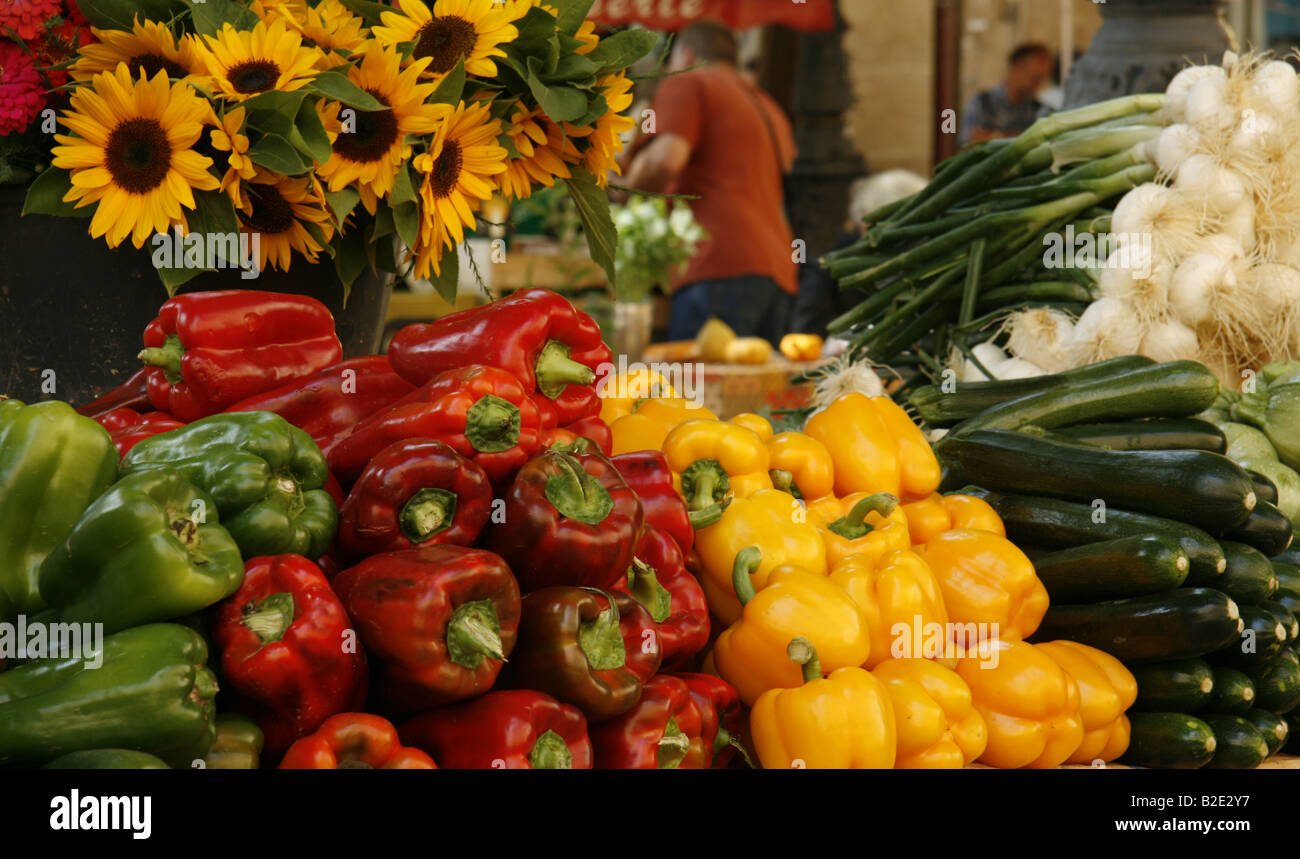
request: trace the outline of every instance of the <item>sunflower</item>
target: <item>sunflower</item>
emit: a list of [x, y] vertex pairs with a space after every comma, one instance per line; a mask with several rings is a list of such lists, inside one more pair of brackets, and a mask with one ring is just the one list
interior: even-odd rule
[[288, 177], [258, 169], [257, 174], [251, 181], [243, 183], [245, 204], [236, 213], [243, 233], [257, 236], [258, 271], [266, 271], [268, 260], [274, 268], [284, 271], [289, 269], [293, 251], [298, 251], [309, 263], [314, 263], [333, 233], [329, 211], [319, 185], [310, 176]]
[[488, 78], [496, 77], [497, 72], [493, 58], [506, 56], [498, 45], [514, 40], [519, 34], [512, 22], [522, 17], [532, 6], [531, 0], [500, 4], [490, 0], [436, 0], [432, 9], [420, 0], [400, 0], [401, 13], [385, 12], [381, 16], [384, 26], [373, 27], [373, 35], [386, 45], [415, 42], [411, 60], [430, 59], [425, 75], [439, 80], [464, 60], [467, 74]]
[[107, 236], [108, 245], [115, 247], [130, 234], [135, 248], [141, 248], [149, 235], [185, 221], [182, 207], [195, 208], [193, 190], [213, 190], [220, 183], [207, 171], [213, 161], [191, 150], [201, 135], [211, 106], [186, 83], [169, 84], [166, 71], [159, 71], [149, 80], [142, 71], [135, 81], [125, 64], [119, 64], [114, 71], [96, 75], [88, 86], [79, 87], [71, 94], [70, 109], [62, 114], [62, 123], [77, 136], [55, 135], [54, 166], [71, 172], [71, 187], [63, 201], [77, 201], [77, 208], [97, 203], [90, 227], [92, 237]]
[[622, 174], [616, 157], [625, 149], [621, 135], [635, 127], [635, 119], [622, 113], [634, 102], [630, 91], [633, 82], [624, 72], [602, 78], [598, 81], [608, 106], [607, 112], [599, 118], [594, 126], [580, 127], [565, 123], [564, 128], [568, 136], [585, 138], [587, 145], [583, 152], [583, 164], [595, 177], [600, 187], [606, 187], [608, 172]]
[[550, 122], [540, 108], [529, 109], [517, 103], [510, 117], [510, 123], [505, 132], [520, 156], [507, 161], [507, 168], [498, 181], [506, 200], [518, 200], [530, 197], [535, 183], [552, 188], [556, 178], [570, 178], [572, 174], [566, 161], [566, 156], [573, 164], [581, 159], [581, 155], [573, 144], [554, 123]]
[[201, 49], [201, 55], [211, 76], [214, 91], [230, 100], [242, 101], [268, 90], [295, 91], [306, 85], [316, 72], [316, 64], [322, 53], [317, 48], [303, 45], [301, 34], [288, 30], [283, 20], [269, 24], [259, 21], [251, 31], [239, 31], [227, 23], [216, 37], [206, 35], [207, 49]]
[[119, 63], [125, 63], [133, 77], [142, 69], [150, 78], [160, 70], [166, 71], [169, 77], [198, 83], [206, 68], [198, 55], [198, 47], [192, 36], [184, 36], [178, 39], [161, 22], [136, 20], [131, 31], [90, 29], [99, 42], [86, 45], [80, 49], [80, 56], [69, 71], [74, 80], [85, 81], [102, 72], [114, 70]]
[[429, 60], [419, 60], [404, 70], [400, 69], [400, 57], [395, 49], [370, 42], [362, 51], [360, 65], [349, 68], [348, 75], [352, 82], [389, 108], [382, 111], [351, 111], [346, 117], [341, 113], [342, 105], [331, 103], [322, 108], [322, 120], [332, 145], [332, 155], [316, 172], [327, 182], [331, 193], [355, 182], [368, 212], [376, 212], [376, 201], [391, 191], [399, 167], [410, 156], [411, 146], [404, 140], [407, 134], [427, 135], [437, 130], [441, 121], [452, 111], [449, 105], [423, 103], [436, 87], [431, 83], [420, 84], [419, 77]]
[[491, 177], [505, 172], [508, 152], [496, 142], [501, 132], [501, 121], [490, 117], [490, 104], [481, 102], [461, 102], [450, 117], [441, 125], [427, 152], [413, 159], [416, 168], [423, 176], [418, 192], [421, 203], [419, 232], [415, 249], [415, 276], [427, 277], [430, 270], [440, 273], [440, 260], [443, 246], [450, 248], [464, 241], [464, 228], [474, 229], [475, 223], [474, 210], [493, 195], [496, 185]]
[[292, 0], [271, 4], [270, 0], [260, 0], [253, 5], [256, 12], [260, 3], [265, 4], [258, 16], [269, 23], [282, 19], [288, 28], [301, 34], [305, 43], [319, 47], [323, 52], [317, 66], [320, 70], [331, 69], [346, 62], [350, 54], [361, 48], [368, 36], [364, 19], [356, 15], [338, 0], [324, 0], [315, 6], [308, 5], [304, 0]]
[[212, 114], [217, 126], [210, 131], [210, 143], [214, 150], [227, 154], [227, 169], [220, 182], [220, 190], [229, 195], [235, 208], [245, 208], [247, 203], [242, 192], [241, 180], [251, 180], [258, 171], [248, 154], [250, 146], [249, 138], [241, 132], [245, 117], [245, 108], [240, 106], [226, 112], [224, 117], [218, 118]]

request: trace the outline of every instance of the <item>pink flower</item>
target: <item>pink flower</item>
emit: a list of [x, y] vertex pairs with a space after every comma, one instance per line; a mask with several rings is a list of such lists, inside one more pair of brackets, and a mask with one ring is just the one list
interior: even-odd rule
[[0, 136], [24, 130], [39, 114], [45, 103], [45, 95], [40, 76], [32, 62], [19, 45], [8, 41], [0, 40]]
[[62, 0], [6, 0], [0, 7], [0, 34], [9, 29], [16, 31], [19, 37], [25, 40], [34, 40], [47, 21], [63, 13]]

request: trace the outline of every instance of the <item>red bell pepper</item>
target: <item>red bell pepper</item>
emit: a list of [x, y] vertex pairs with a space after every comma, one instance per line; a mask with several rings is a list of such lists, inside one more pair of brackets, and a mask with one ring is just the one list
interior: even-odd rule
[[424, 750], [448, 769], [590, 769], [592, 765], [592, 748], [587, 731], [587, 722], [581, 711], [540, 692], [525, 690], [498, 690], [469, 701], [443, 707], [418, 715], [398, 726], [402, 742]]
[[632, 559], [644, 520], [640, 502], [607, 458], [599, 454], [572, 454], [559, 450], [546, 450], [525, 464], [504, 494], [503, 522], [491, 526], [485, 545], [506, 559], [525, 593], [552, 585], [576, 585], [607, 588], [623, 578]]
[[94, 419], [107, 429], [120, 457], [124, 457], [137, 443], [147, 438], [184, 426], [184, 423], [163, 412], [151, 411], [142, 414], [132, 408], [122, 407], [110, 411]]
[[650, 614], [628, 594], [575, 587], [551, 587], [528, 594], [523, 600], [519, 640], [502, 682], [511, 688], [538, 690], [581, 709], [590, 723], [612, 718], [630, 709], [640, 697], [642, 684], [655, 674], [661, 661], [658, 639]]
[[326, 457], [332, 469], [345, 484], [354, 483], [369, 462], [393, 442], [414, 438], [426, 438], [445, 442], [462, 456], [479, 464], [494, 484], [506, 482], [539, 448], [540, 418], [537, 406], [519, 381], [504, 370], [483, 365], [471, 364], [444, 373], [398, 402], [358, 424], [354, 431], [336, 444]]
[[664, 667], [668, 669], [684, 664], [708, 644], [710, 628], [707, 600], [700, 584], [685, 568], [683, 555], [673, 539], [657, 529], [646, 527], [634, 559], [625, 579], [614, 585], [612, 589], [629, 593], [649, 611], [656, 624]]
[[702, 511], [691, 513], [681, 496], [674, 487], [672, 471], [663, 452], [650, 450], [627, 453], [613, 457], [612, 461], [629, 486], [633, 488], [642, 502], [646, 523], [666, 533], [676, 541], [684, 554], [689, 555], [693, 547], [695, 529], [712, 523], [707, 517], [713, 512], [718, 512], [715, 506], [709, 513]]
[[712, 768], [719, 769], [726, 768], [737, 752], [751, 768], [754, 764], [741, 739], [745, 724], [745, 718], [738, 692], [730, 683], [716, 676], [698, 673], [679, 673], [672, 675], [685, 683], [701, 712], [704, 726], [702, 736], [711, 749]]
[[335, 333], [333, 317], [323, 303], [311, 297], [241, 289], [183, 294], [166, 301], [145, 330], [140, 360], [148, 367], [148, 395], [155, 408], [188, 422], [217, 413], [244, 399], [304, 377], [342, 360], [342, 347]]
[[712, 749], [703, 735], [704, 720], [697, 701], [683, 681], [671, 675], [658, 675], [644, 683], [640, 700], [629, 710], [616, 718], [593, 725], [590, 730], [596, 769], [708, 769], [711, 763]]
[[493, 494], [486, 473], [475, 462], [465, 459], [443, 442], [426, 439], [411, 439], [391, 444], [372, 459], [341, 506], [337, 544], [346, 559], [355, 560], [385, 552], [444, 543], [466, 546], [472, 545], [490, 517]]
[[322, 369], [306, 377], [242, 400], [226, 408], [226, 412], [263, 410], [274, 412], [308, 433], [322, 450], [326, 453], [360, 422], [413, 392], [416, 388], [395, 373], [384, 354], [349, 359]]
[[369, 713], [350, 712], [336, 715], [325, 721], [316, 732], [295, 742], [286, 753], [279, 764], [280, 769], [438, 769], [434, 760], [422, 750], [401, 746], [397, 729], [387, 720]]
[[407, 380], [422, 385], [441, 372], [471, 363], [485, 363], [509, 371], [523, 383], [530, 394], [535, 393], [546, 426], [562, 426], [599, 413], [600, 401], [594, 386], [598, 368], [612, 359], [596, 322], [557, 293], [544, 289], [527, 289], [486, 305], [455, 312], [427, 324], [407, 325], [393, 339], [388, 352], [394, 369]]
[[594, 442], [605, 455], [609, 455], [613, 445], [612, 431], [607, 423], [595, 414], [569, 424], [564, 428], [578, 437], [586, 438]]
[[140, 412], [154, 409], [148, 395], [148, 368], [142, 367], [120, 385], [101, 397], [76, 409], [79, 414], [96, 419], [119, 408], [127, 408]]
[[394, 713], [409, 713], [476, 696], [490, 689], [515, 645], [520, 618], [520, 596], [517, 583], [502, 559], [487, 551], [450, 545], [435, 545], [375, 555], [340, 573], [332, 583], [365, 646], [372, 663], [372, 683], [378, 703]]
[[222, 680], [247, 702], [242, 708], [255, 718], [263, 732], [267, 751], [276, 754], [319, 727], [329, 716], [364, 705], [367, 680], [365, 654], [356, 643], [350, 620], [322, 571], [308, 559], [295, 555], [253, 557], [245, 565], [245, 579], [237, 592], [217, 606], [211, 631], [220, 653]]

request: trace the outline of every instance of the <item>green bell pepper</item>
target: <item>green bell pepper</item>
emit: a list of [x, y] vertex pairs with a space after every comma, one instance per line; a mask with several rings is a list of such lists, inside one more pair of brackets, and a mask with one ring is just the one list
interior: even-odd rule
[[110, 748], [132, 749], [152, 753], [174, 767], [190, 767], [195, 759], [202, 757], [215, 739], [216, 676], [205, 666], [208, 654], [200, 635], [176, 624], [148, 624], [106, 636], [99, 651], [79, 657], [41, 659], [0, 673], [0, 764], [43, 763], [73, 751]]
[[216, 739], [204, 759], [205, 767], [211, 769], [258, 769], [264, 742], [263, 732], [252, 719], [240, 713], [220, 713], [216, 721]]
[[160, 467], [173, 467], [214, 500], [224, 524], [246, 558], [262, 555], [293, 553], [316, 559], [327, 551], [337, 528], [337, 511], [330, 495], [322, 489], [330, 475], [323, 455], [311, 437], [276, 414], [263, 411], [217, 414], [137, 443], [122, 463], [127, 474]]
[[156, 756], [140, 751], [125, 749], [93, 749], [73, 752], [63, 755], [44, 765], [43, 769], [170, 769], [166, 763]]
[[1300, 468], [1300, 382], [1271, 385], [1264, 393], [1243, 395], [1239, 401], [1232, 406], [1231, 412], [1233, 419], [1259, 428], [1267, 435], [1282, 462], [1293, 469]]
[[26, 406], [14, 399], [0, 401], [0, 589], [6, 591], [17, 613], [35, 613], [46, 606], [38, 590], [37, 571], [45, 558], [64, 538], [86, 507], [117, 478], [118, 456], [108, 432], [94, 420], [79, 415], [66, 402], [48, 401]]
[[106, 634], [149, 622], [170, 620], [207, 607], [234, 593], [243, 581], [244, 567], [238, 546], [219, 522], [215, 504], [174, 469], [159, 468], [129, 474], [93, 502], [63, 541], [44, 561], [39, 573], [40, 592], [61, 621], [72, 623], [103, 623]]

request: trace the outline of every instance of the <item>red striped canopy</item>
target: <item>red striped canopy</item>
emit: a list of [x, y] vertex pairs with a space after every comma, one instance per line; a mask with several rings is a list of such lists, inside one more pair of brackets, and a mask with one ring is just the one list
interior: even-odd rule
[[595, 0], [587, 17], [600, 24], [613, 26], [635, 23], [660, 31], [677, 31], [698, 20], [719, 20], [735, 31], [761, 25], [779, 25], [803, 31], [817, 31], [833, 29], [834, 23], [832, 0]]

